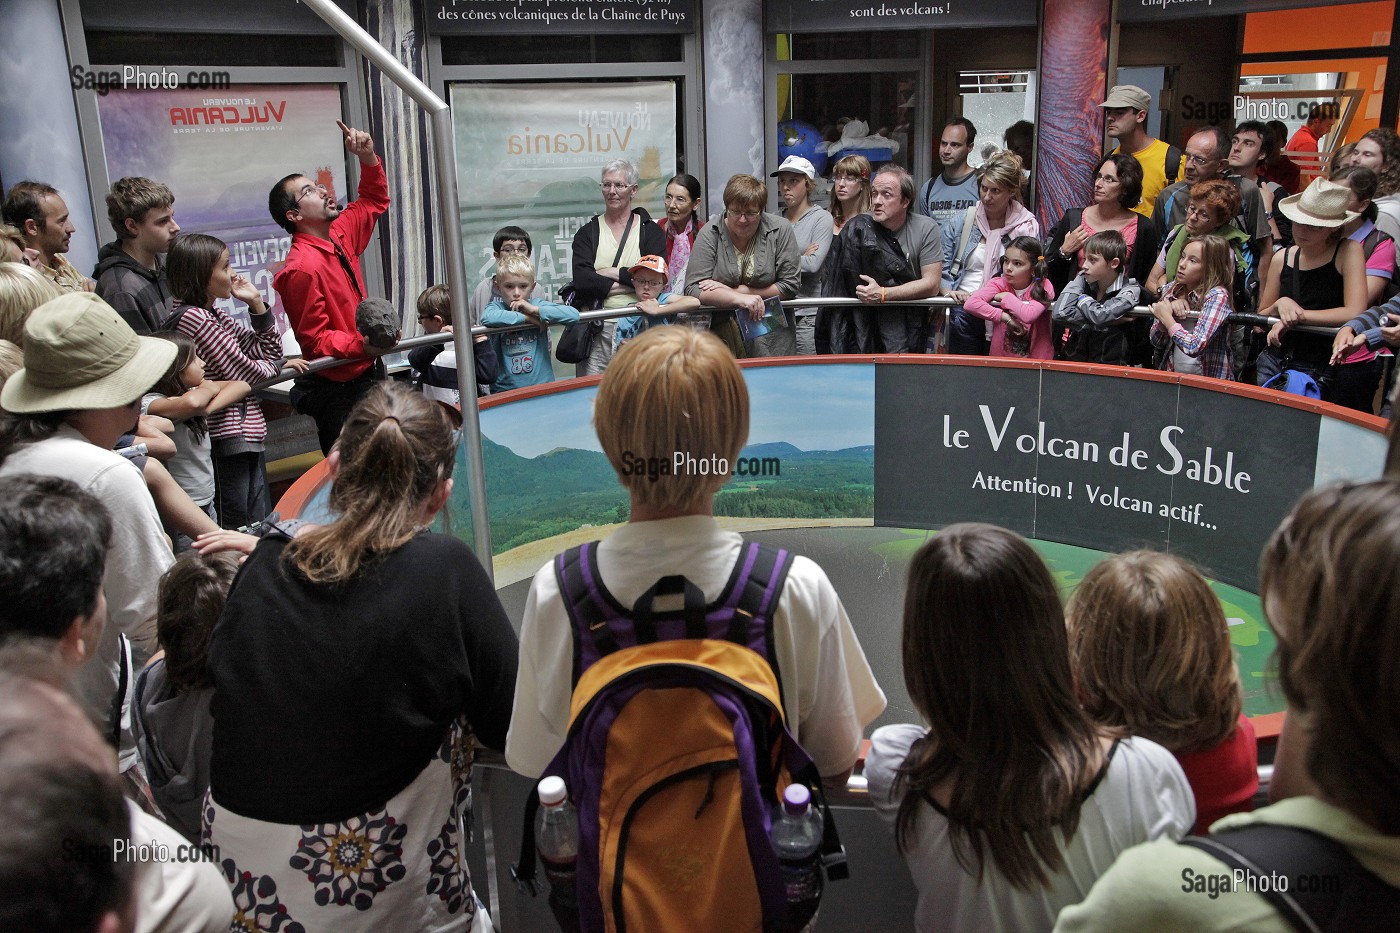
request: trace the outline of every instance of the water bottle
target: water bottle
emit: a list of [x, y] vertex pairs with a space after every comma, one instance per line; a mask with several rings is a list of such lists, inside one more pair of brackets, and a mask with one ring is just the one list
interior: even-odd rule
[[817, 808], [810, 806], [810, 790], [802, 784], [792, 784], [786, 788], [780, 813], [771, 830], [771, 842], [780, 862], [789, 912], [789, 923], [793, 929], [800, 929], [814, 916], [821, 897], [823, 882], [820, 860], [820, 850], [823, 837], [823, 819]]
[[550, 885], [549, 903], [561, 928], [566, 931], [578, 930], [576, 890], [576, 864], [578, 852], [578, 819], [576, 810], [569, 801], [565, 784], [562, 778], [554, 776], [543, 779], [537, 787], [541, 806], [536, 818], [535, 829], [536, 847]]

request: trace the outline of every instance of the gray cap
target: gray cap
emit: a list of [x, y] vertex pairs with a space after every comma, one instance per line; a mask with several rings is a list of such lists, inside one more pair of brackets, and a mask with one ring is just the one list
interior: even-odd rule
[[1145, 90], [1140, 87], [1132, 85], [1119, 85], [1111, 88], [1107, 97], [1100, 106], [1104, 108], [1130, 108], [1140, 111], [1150, 110], [1152, 101], [1151, 95]]

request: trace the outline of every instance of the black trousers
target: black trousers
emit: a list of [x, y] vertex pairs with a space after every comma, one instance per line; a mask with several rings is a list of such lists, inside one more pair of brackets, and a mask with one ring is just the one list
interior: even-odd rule
[[353, 407], [378, 382], [386, 377], [382, 361], [376, 360], [374, 366], [356, 378], [345, 382], [335, 382], [314, 373], [297, 377], [290, 393], [290, 401], [297, 412], [312, 417], [317, 426], [319, 443], [323, 454], [328, 455]]

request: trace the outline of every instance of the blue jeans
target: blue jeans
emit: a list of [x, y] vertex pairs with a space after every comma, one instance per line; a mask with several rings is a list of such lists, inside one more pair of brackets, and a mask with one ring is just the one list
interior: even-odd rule
[[986, 334], [986, 321], [968, 312], [963, 307], [959, 306], [952, 309], [949, 318], [947, 330], [947, 349], [950, 354], [987, 356], [989, 351], [989, 344]]

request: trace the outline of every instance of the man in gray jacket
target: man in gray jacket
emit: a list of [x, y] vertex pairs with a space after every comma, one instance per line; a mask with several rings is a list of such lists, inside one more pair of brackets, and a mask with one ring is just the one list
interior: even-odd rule
[[101, 249], [94, 275], [97, 281], [96, 292], [140, 335], [160, 330], [171, 308], [171, 295], [166, 284], [162, 255], [168, 251], [180, 229], [173, 216], [173, 194], [167, 186], [143, 177], [132, 176], [115, 181], [106, 199], [108, 218], [118, 238]]

